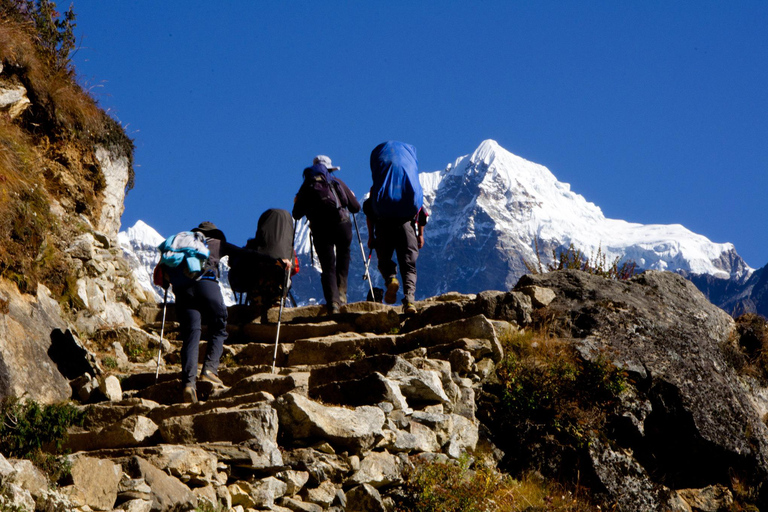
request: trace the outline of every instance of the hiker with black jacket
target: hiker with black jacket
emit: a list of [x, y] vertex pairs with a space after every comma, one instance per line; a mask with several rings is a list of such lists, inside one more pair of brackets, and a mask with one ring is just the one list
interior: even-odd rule
[[377, 146], [371, 153], [370, 162], [373, 183], [369, 197], [363, 204], [369, 234], [368, 247], [376, 250], [379, 270], [385, 282], [384, 302], [391, 304], [395, 303], [400, 284], [397, 278], [397, 266], [391, 257], [396, 254], [403, 283], [403, 311], [407, 314], [415, 314], [416, 263], [420, 249], [424, 246], [424, 228], [427, 222], [428, 213], [423, 206], [423, 191], [419, 182], [416, 150], [412, 145], [397, 141], [388, 141]]
[[308, 218], [315, 248], [321, 267], [321, 282], [328, 312], [332, 314], [339, 313], [340, 305], [347, 303], [347, 285], [350, 257], [350, 247], [352, 239], [352, 225], [348, 214], [360, 212], [360, 205], [354, 194], [343, 181], [330, 174], [340, 168], [332, 165], [331, 159], [324, 155], [317, 155], [313, 161], [313, 166], [305, 169], [303, 173], [304, 181], [295, 198], [292, 214], [293, 218], [298, 220], [305, 216]]

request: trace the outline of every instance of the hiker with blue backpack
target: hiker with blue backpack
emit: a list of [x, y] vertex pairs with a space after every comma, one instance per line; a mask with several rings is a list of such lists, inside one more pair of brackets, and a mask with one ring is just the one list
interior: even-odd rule
[[309, 223], [314, 245], [321, 267], [321, 282], [326, 303], [327, 313], [332, 314], [339, 313], [341, 304], [347, 303], [347, 286], [352, 236], [352, 226], [349, 214], [354, 214], [360, 211], [360, 205], [354, 194], [342, 180], [331, 174], [341, 168], [333, 165], [331, 159], [324, 155], [317, 155], [313, 161], [313, 166], [305, 169], [303, 173], [304, 180], [295, 198], [292, 215], [297, 221], [306, 215]]
[[[197, 402], [196, 385], [200, 342], [203, 319], [207, 324], [209, 338], [203, 363], [200, 379], [215, 386], [224, 386], [218, 375], [218, 368], [223, 349], [223, 344], [227, 337], [227, 311], [219, 283], [219, 261], [224, 256], [242, 256], [246, 250], [227, 242], [224, 233], [211, 222], [204, 222], [192, 230], [179, 233], [165, 240], [158, 248], [162, 257], [155, 271], [155, 283], [166, 289], [171, 285], [175, 296], [176, 316], [179, 323], [182, 342], [181, 356], [182, 372], [181, 379], [183, 384], [182, 401], [189, 403]], [[290, 262], [268, 258], [271, 263], [286, 266]]]
[[400, 284], [397, 278], [397, 266], [392, 258], [396, 254], [403, 283], [403, 311], [407, 314], [415, 314], [416, 264], [419, 251], [424, 245], [424, 229], [427, 222], [428, 213], [423, 206], [423, 193], [418, 176], [418, 162], [415, 148], [408, 144], [396, 141], [388, 141], [377, 146], [371, 153], [370, 162], [373, 182], [369, 197], [363, 204], [369, 235], [368, 247], [376, 250], [379, 270], [386, 284], [384, 302], [391, 304], [395, 303]]

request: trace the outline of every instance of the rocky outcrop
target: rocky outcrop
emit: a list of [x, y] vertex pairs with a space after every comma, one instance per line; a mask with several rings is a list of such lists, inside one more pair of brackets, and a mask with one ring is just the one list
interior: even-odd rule
[[728, 314], [711, 304], [690, 282], [675, 274], [663, 272], [647, 272], [626, 282], [606, 280], [576, 270], [524, 277], [516, 287], [538, 286], [552, 289], [556, 297], [547, 307], [560, 336], [571, 338], [585, 360], [607, 357], [626, 370], [633, 385], [624, 396], [622, 405], [613, 418], [606, 438], [594, 439], [589, 453], [597, 480], [626, 510], [655, 510], [670, 504], [670, 490], [730, 485], [733, 479], [745, 479], [758, 487], [768, 474], [768, 430], [755, 404], [763, 401], [753, 394], [730, 364], [724, 349], [733, 333], [734, 322]]

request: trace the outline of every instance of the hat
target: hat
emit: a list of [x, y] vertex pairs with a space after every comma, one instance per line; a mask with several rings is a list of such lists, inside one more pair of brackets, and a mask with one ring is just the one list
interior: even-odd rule
[[201, 232], [207, 237], [221, 240], [226, 242], [226, 238], [223, 232], [219, 229], [218, 229], [214, 223], [207, 221], [200, 223], [198, 227], [192, 229], [191, 231], [196, 232]]
[[333, 171], [340, 170], [340, 167], [336, 166], [336, 167], [332, 166], [331, 160], [328, 156], [324, 155], [318, 155], [313, 159], [313, 164], [321, 164], [325, 166], [328, 171]]

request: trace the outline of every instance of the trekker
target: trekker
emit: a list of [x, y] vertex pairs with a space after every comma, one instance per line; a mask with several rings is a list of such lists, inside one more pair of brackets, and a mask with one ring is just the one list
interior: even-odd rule
[[303, 173], [304, 180], [295, 198], [292, 214], [293, 218], [298, 220], [305, 216], [308, 218], [315, 248], [321, 267], [321, 281], [328, 314], [338, 314], [341, 304], [347, 303], [347, 285], [350, 257], [350, 247], [352, 239], [352, 225], [348, 214], [360, 212], [360, 204], [352, 192], [342, 180], [333, 176], [331, 172], [338, 171], [340, 167], [332, 165], [331, 159], [324, 155], [317, 155], [313, 161], [313, 166], [305, 169]]
[[229, 282], [234, 292], [247, 294], [247, 303], [265, 316], [268, 308], [279, 305], [282, 297], [288, 291], [284, 289], [286, 278], [285, 269], [292, 263], [287, 286], [290, 290], [290, 278], [299, 271], [293, 246], [294, 242], [294, 227], [291, 213], [286, 210], [272, 208], [263, 212], [258, 221], [255, 237], [248, 240], [240, 254], [230, 257]]
[[191, 231], [203, 234], [210, 253], [203, 267], [199, 278], [186, 285], [174, 285], [173, 290], [175, 297], [176, 316], [179, 323], [182, 342], [181, 356], [183, 392], [183, 401], [189, 403], [197, 403], [196, 382], [200, 338], [203, 317], [207, 323], [209, 337], [202, 369], [199, 379], [223, 387], [223, 383], [218, 376], [218, 366], [223, 350], [223, 344], [226, 338], [227, 309], [224, 303], [219, 283], [219, 261], [233, 246], [227, 243], [224, 233], [211, 222], [203, 222]]
[[418, 164], [415, 147], [396, 141], [389, 141], [379, 145], [372, 151], [370, 161], [373, 181], [370, 196], [363, 204], [369, 234], [368, 247], [376, 250], [379, 270], [385, 282], [384, 302], [391, 304], [395, 303], [400, 284], [397, 278], [397, 266], [392, 259], [395, 252], [403, 284], [403, 311], [407, 314], [415, 314], [416, 263], [419, 251], [424, 245], [424, 229], [427, 222], [428, 213], [423, 206], [423, 193], [418, 176]]

